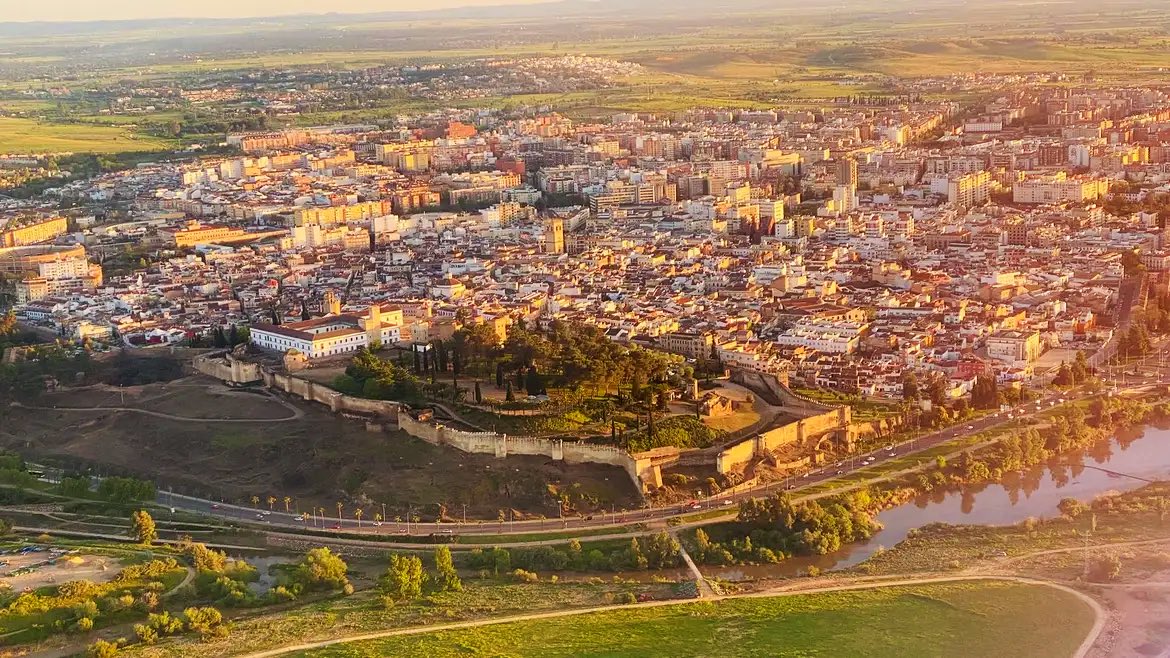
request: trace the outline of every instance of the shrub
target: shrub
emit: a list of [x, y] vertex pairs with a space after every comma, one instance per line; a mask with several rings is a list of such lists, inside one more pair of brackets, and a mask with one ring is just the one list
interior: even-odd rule
[[144, 611], [149, 611], [158, 607], [160, 601], [160, 597], [156, 592], [150, 591], [146, 591], [141, 594], [136, 604]]
[[64, 583], [57, 588], [57, 596], [62, 599], [68, 601], [78, 601], [91, 598], [97, 595], [101, 588], [91, 581], [82, 580], [80, 581], [72, 581]]
[[214, 607], [192, 607], [184, 610], [187, 629], [199, 633], [204, 639], [215, 637], [222, 637], [227, 635], [229, 631], [223, 623], [222, 613]]
[[131, 518], [131, 535], [144, 545], [150, 545], [159, 538], [154, 520], [146, 510], [139, 510], [132, 513]]
[[99, 613], [99, 609], [97, 603], [92, 599], [81, 602], [73, 607], [73, 611], [74, 615], [80, 618], [89, 617], [96, 617]]
[[392, 554], [390, 558], [390, 566], [379, 580], [379, 587], [383, 595], [402, 601], [414, 600], [421, 595], [425, 577], [421, 560], [416, 556]]
[[181, 632], [184, 626], [182, 620], [173, 616], [168, 612], [165, 611], [161, 613], [153, 613], [148, 616], [147, 625], [154, 630], [160, 635], [172, 635]]
[[269, 599], [275, 603], [292, 601], [296, 599], [296, 594], [292, 591], [282, 585], [279, 585], [269, 590]]
[[1064, 515], [1071, 518], [1076, 518], [1088, 510], [1088, 506], [1074, 498], [1064, 498], [1059, 502], [1058, 507], [1059, 511]]
[[434, 557], [435, 561], [435, 575], [432, 580], [439, 591], [462, 591], [462, 585], [454, 566], [450, 550], [447, 546], [440, 546], [435, 549]]
[[344, 589], [348, 582], [347, 575], [348, 565], [339, 557], [335, 555], [327, 548], [317, 548], [309, 551], [296, 572], [296, 579], [308, 589]]
[[209, 571], [222, 574], [227, 568], [227, 558], [224, 553], [208, 548], [203, 544], [193, 542], [188, 538], [183, 538], [176, 547], [190, 557], [195, 568], [200, 571]]
[[538, 574], [520, 569], [513, 570], [512, 576], [519, 582], [528, 583], [534, 583], [539, 581]]
[[1120, 574], [1122, 564], [1120, 558], [1115, 554], [1109, 553], [1094, 559], [1091, 564], [1089, 570], [1088, 579], [1093, 582], [1107, 582], [1116, 580]]
[[142, 624], [136, 624], [134, 627], [134, 631], [136, 636], [141, 643], [149, 645], [154, 643], [158, 640], [159, 636], [158, 632], [149, 626]]
[[118, 642], [110, 642], [103, 640], [98, 640], [87, 647], [87, 655], [91, 658], [111, 658], [117, 655], [119, 647]]

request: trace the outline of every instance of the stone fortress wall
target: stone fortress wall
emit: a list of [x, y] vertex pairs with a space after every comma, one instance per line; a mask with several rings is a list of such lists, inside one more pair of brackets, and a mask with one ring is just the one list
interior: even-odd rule
[[[661, 468], [677, 464], [692, 465], [713, 465], [719, 473], [733, 472], [781, 447], [794, 444], [811, 450], [826, 437], [848, 441], [852, 433], [850, 407], [809, 407], [804, 410], [806, 417], [762, 433], [752, 435], [719, 449], [692, 450], [662, 449], [636, 454], [611, 446], [575, 441], [458, 430], [438, 423], [416, 419], [400, 403], [351, 397], [302, 377], [270, 370], [222, 351], [196, 356], [192, 366], [199, 372], [233, 384], [257, 384], [324, 405], [337, 414], [364, 418], [370, 429], [397, 428], [416, 438], [437, 445], [446, 445], [468, 453], [489, 454], [501, 459], [513, 455], [534, 455], [574, 464], [592, 463], [618, 466], [628, 474], [639, 492], [662, 486]], [[780, 382], [769, 382], [771, 388], [786, 389]]]
[[617, 466], [625, 470], [638, 490], [643, 493], [647, 488], [661, 486], [660, 470], [649, 457], [641, 457], [611, 446], [533, 437], [511, 436], [489, 432], [463, 431], [432, 422], [416, 420], [397, 402], [365, 399], [348, 396], [306, 379], [283, 373], [273, 372], [221, 352], [195, 357], [193, 367], [199, 372], [233, 384], [262, 384], [267, 387], [327, 406], [336, 414], [365, 416], [373, 428], [383, 423], [401, 430], [414, 437], [432, 444], [450, 446], [467, 453], [489, 454], [501, 459], [511, 455], [535, 455], [575, 464], [593, 463]]

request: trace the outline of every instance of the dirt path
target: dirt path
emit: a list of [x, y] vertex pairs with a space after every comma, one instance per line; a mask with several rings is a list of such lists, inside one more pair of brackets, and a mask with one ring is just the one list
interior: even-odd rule
[[[1170, 543], [1170, 537], [1153, 539], [1126, 541], [1113, 543], [1091, 544], [1087, 546], [1078, 546], [1044, 550], [1003, 559], [987, 569], [996, 569], [1028, 559], [1049, 555], [1078, 552], [1083, 552], [1087, 549], [1092, 550], [1104, 548], [1121, 548], [1166, 543]], [[971, 573], [978, 573], [977, 570]]]
[[47, 407], [26, 405], [19, 402], [12, 402], [11, 406], [30, 410], [51, 411], [82, 412], [128, 412], [146, 415], [164, 419], [186, 422], [215, 423], [271, 423], [295, 421], [303, 418], [303, 412], [298, 409], [292, 408], [293, 412], [290, 416], [272, 419], [238, 418], [234, 419], [222, 418], [208, 418], [181, 416], [172, 414], [129, 407], [109, 407], [105, 406], [83, 407]]
[[[79, 531], [64, 530], [56, 528], [40, 528], [20, 526], [13, 526], [11, 530], [35, 535], [44, 534], [51, 536], [66, 536], [110, 540], [127, 543], [136, 541], [127, 535], [110, 534]], [[212, 543], [204, 543], [207, 547], [212, 548], [256, 552], [269, 550], [262, 547]], [[154, 543], [163, 544], [177, 544], [180, 540], [159, 539]]]
[[[539, 613], [438, 625], [396, 629], [351, 635], [323, 641], [297, 644], [243, 655], [243, 658], [268, 658], [295, 652], [312, 650], [338, 645], [398, 636], [415, 635], [525, 621], [561, 618], [615, 610], [628, 607], [646, 608], [695, 604], [695, 599], [685, 599], [624, 605], [613, 605]], [[1066, 592], [1086, 603], [1094, 612], [1094, 624], [1072, 658], [1085, 658], [1104, 627], [1106, 612], [1098, 602], [1083, 593], [1063, 585], [1013, 576], [947, 576], [893, 580], [876, 583], [864, 583], [828, 586], [792, 591], [773, 590], [743, 594], [717, 595], [703, 600], [721, 600], [796, 596], [810, 594], [861, 590], [910, 585], [919, 585], [978, 580], [995, 580], [1050, 587]]]
[[170, 590], [164, 593], [161, 598], [169, 598], [174, 596], [183, 588], [191, 583], [197, 575], [195, 568], [191, 566], [186, 566], [187, 573], [183, 581]]

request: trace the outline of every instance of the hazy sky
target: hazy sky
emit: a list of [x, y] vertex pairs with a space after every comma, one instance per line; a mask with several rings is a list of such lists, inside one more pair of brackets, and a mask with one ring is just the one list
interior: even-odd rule
[[184, 17], [231, 17], [272, 16], [305, 13], [319, 14], [328, 12], [351, 13], [440, 9], [455, 7], [512, 4], [529, 4], [547, 0], [281, 0], [277, 2], [251, 2], [236, 0], [197, 0], [183, 2], [172, 0], [0, 0], [0, 22], [17, 21], [68, 21]]

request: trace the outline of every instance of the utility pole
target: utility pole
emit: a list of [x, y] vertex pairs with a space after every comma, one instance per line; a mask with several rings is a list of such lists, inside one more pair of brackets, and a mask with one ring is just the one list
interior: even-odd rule
[[1087, 582], [1089, 574], [1089, 533], [1087, 530], [1084, 534], [1083, 564], [1083, 574], [1082, 579]]

